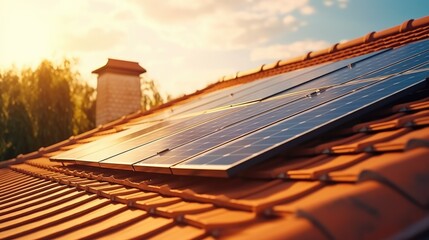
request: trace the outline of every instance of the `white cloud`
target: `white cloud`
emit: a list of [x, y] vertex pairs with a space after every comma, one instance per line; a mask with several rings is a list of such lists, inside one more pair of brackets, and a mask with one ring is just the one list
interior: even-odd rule
[[324, 5], [329, 7], [333, 5], [334, 3], [334, 1], [332, 0], [324, 0]]
[[296, 24], [296, 20], [297, 21], [295, 17], [291, 15], [288, 15], [283, 18], [283, 23], [288, 26], [295, 24]]
[[96, 27], [98, 28], [92, 28], [81, 34], [73, 35], [68, 36], [65, 40], [64, 46], [66, 50], [71, 51], [80, 51], [85, 52], [96, 51], [100, 51], [112, 49], [117, 46], [121, 43], [121, 39], [124, 34], [123, 32], [116, 30], [108, 30]]
[[298, 41], [288, 44], [276, 44], [264, 47], [256, 48], [251, 52], [250, 57], [252, 61], [267, 60], [274, 60], [287, 59], [293, 57], [295, 57], [310, 51], [318, 50], [326, 48], [330, 46], [330, 43], [322, 40], [306, 40], [302, 41]]
[[340, 8], [345, 9], [343, 8], [347, 8], [348, 4], [349, 1], [347, 0], [335, 0], [337, 1], [331, 0], [324, 0], [324, 5], [328, 7], [330, 7], [334, 5], [335, 4]]
[[282, 33], [289, 31], [295, 31], [304, 25], [301, 20], [296, 17], [291, 18], [292, 14], [296, 16], [310, 15], [315, 12], [314, 8], [308, 0], [268, 0], [262, 1], [240, 0], [235, 1], [223, 0], [194, 0], [188, 1], [184, 4], [178, 1], [169, 0], [159, 1], [155, 4], [145, 1], [130, 0], [131, 7], [136, 15], [139, 16], [139, 22], [144, 26], [148, 27], [161, 36], [164, 40], [175, 43], [188, 48], [215, 49], [221, 49], [225, 50], [238, 49], [265, 43], [268, 39], [272, 39]]
[[301, 14], [306, 15], [310, 15], [314, 13], [315, 11], [315, 10], [312, 6], [308, 6], [308, 5], [306, 6], [301, 8], [300, 10]]
[[347, 8], [348, 4], [348, 0], [338, 0], [338, 4], [340, 8]]

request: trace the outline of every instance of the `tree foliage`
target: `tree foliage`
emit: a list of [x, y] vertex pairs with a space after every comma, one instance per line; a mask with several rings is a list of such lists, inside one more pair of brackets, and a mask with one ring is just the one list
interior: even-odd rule
[[[155, 84], [155, 81], [147, 76], [148, 75], [143, 75], [141, 79], [141, 85], [142, 97], [141, 102], [142, 110], [145, 111], [157, 106], [161, 105], [165, 101], [164, 99], [157, 88]], [[170, 96], [167, 96], [166, 100], [168, 101], [170, 100]]]
[[19, 154], [35, 150], [43, 146], [47, 146], [94, 127], [95, 123], [95, 90], [80, 79], [80, 75], [72, 69], [72, 64], [69, 60], [65, 60], [59, 64], [55, 64], [45, 59], [36, 69], [26, 68], [21, 70], [11, 69], [0, 73], [0, 129], [0, 159], [7, 159], [12, 158]]

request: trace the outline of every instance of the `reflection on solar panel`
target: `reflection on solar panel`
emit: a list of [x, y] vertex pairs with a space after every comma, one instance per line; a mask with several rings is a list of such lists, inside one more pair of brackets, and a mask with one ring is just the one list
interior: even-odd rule
[[[135, 164], [135, 169], [143, 170], [147, 167], [155, 166], [162, 167], [168, 167], [192, 156], [195, 154], [220, 145], [232, 140], [253, 132], [259, 129], [282, 120], [289, 118], [315, 107], [349, 93], [357, 88], [370, 84], [366, 82], [352, 85], [347, 85], [326, 90], [323, 95], [316, 95], [313, 97], [305, 97], [305, 95], [272, 111], [270, 111], [229, 127], [224, 128], [202, 138], [198, 138], [198, 141], [191, 144], [188, 144], [180, 149], [172, 149], [168, 152], [157, 156], [155, 158], [146, 160], [140, 163]], [[256, 110], [265, 107], [262, 103], [260, 104], [255, 104], [248, 107], [250, 110]], [[284, 100], [282, 98], [274, 101]], [[142, 154], [135, 154], [138, 156], [142, 156]], [[111, 162], [108, 159], [105, 163]]]
[[[194, 174], [214, 176], [228, 176], [258, 162], [262, 161], [298, 144], [311, 139], [321, 133], [326, 132], [353, 117], [358, 116], [397, 98], [410, 93], [424, 84], [425, 78], [429, 76], [428, 71], [423, 70], [415, 71], [411, 69], [421, 69], [429, 63], [429, 41], [421, 41], [396, 49], [378, 52], [330, 64], [326, 64], [284, 74], [261, 81], [250, 83], [229, 89], [225, 92], [213, 93], [206, 99], [185, 105], [175, 113], [184, 117], [174, 119], [169, 118], [161, 122], [133, 127], [128, 130], [55, 156], [51, 158], [60, 161], [74, 161], [79, 164], [85, 164], [113, 168], [179, 174]], [[197, 113], [196, 110], [206, 110], [214, 107], [221, 107], [215, 110]], [[185, 117], [184, 112], [194, 112], [192, 116]], [[235, 97], [228, 98], [224, 95], [231, 94]]]
[[225, 144], [221, 147], [202, 154], [172, 167], [173, 174], [196, 174], [216, 176], [224, 176], [231, 175], [244, 168], [255, 163], [274, 156], [289, 148], [329, 130], [349, 120], [359, 114], [366, 113], [387, 102], [402, 96], [414, 90], [424, 84], [429, 72], [419, 72], [417, 73], [398, 76], [390, 79], [374, 83], [366, 88], [353, 92], [328, 103], [315, 108], [259, 130], [246, 136]]

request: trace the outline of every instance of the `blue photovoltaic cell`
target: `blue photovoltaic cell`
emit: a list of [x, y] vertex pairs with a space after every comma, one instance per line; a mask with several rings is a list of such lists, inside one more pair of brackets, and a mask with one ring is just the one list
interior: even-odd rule
[[154, 129], [158, 129], [163, 127], [166, 122], [160, 123], [152, 123], [142, 124], [115, 134], [113, 134], [97, 141], [91, 142], [64, 152], [50, 158], [53, 160], [62, 160], [64, 161], [69, 160], [73, 160], [77, 158], [88, 154], [122, 142], [150, 131]]
[[97, 162], [120, 153], [163, 138], [169, 136], [179, 133], [188, 129], [192, 127], [197, 126], [203, 123], [210, 122], [225, 115], [234, 110], [233, 108], [229, 110], [209, 113], [186, 119], [178, 121], [178, 123], [173, 121], [174, 124], [169, 124], [162, 128], [155, 129], [152, 131], [143, 134], [137, 135], [133, 135], [133, 137], [115, 144], [113, 145], [109, 144], [88, 154], [75, 158], [76, 161], [82, 161]]
[[398, 66], [398, 70], [405, 70], [411, 67], [409, 66], [401, 67], [404, 60], [409, 58], [412, 56], [417, 56], [416, 61], [423, 63], [427, 57], [426, 55], [424, 59], [420, 60], [421, 56], [428, 53], [420, 54], [423, 51], [429, 50], [429, 40], [418, 42], [404, 46], [403, 47], [384, 52], [362, 61], [352, 64], [352, 68], [344, 68], [331, 74], [319, 78], [315, 81], [312, 81], [305, 85], [294, 88], [294, 91], [298, 91], [310, 88], [317, 88], [321, 86], [326, 86], [339, 84], [358, 79], [365, 79], [371, 77], [378, 77], [383, 76], [382, 71], [390, 71], [389, 74], [393, 73], [390, 65]]
[[[325, 64], [319, 64], [321, 65], [314, 66], [285, 73], [275, 76], [263, 78], [258, 81], [254, 81], [225, 89], [221, 91], [217, 91], [205, 94], [199, 98], [194, 99], [190, 102], [176, 107], [172, 107], [171, 110], [170, 116], [175, 116], [181, 114], [185, 114], [193, 113], [236, 103], [240, 103], [244, 102], [242, 99], [250, 96], [251, 99], [258, 99], [254, 96], [257, 94], [264, 88], [263, 84], [267, 84], [270, 86], [275, 83], [277, 78], [286, 79], [290, 79], [294, 77], [319, 68]], [[279, 89], [275, 89], [276, 92]]]
[[[125, 146], [128, 147], [132, 146], [137, 141], [150, 142], [163, 137], [167, 134], [171, 134], [182, 131], [192, 126], [194, 126], [221, 116], [226, 114], [230, 111], [224, 111], [222, 112], [214, 112], [192, 117], [172, 119], [152, 124], [137, 125], [130, 129], [84, 145], [52, 157], [51, 159], [60, 161], [61, 160], [75, 160], [86, 159], [85, 156], [88, 156], [98, 154], [113, 154], [120, 148]], [[90, 162], [94, 162], [89, 159], [87, 159]]]
[[[384, 49], [383, 51], [376, 52], [336, 62], [335, 63], [325, 64], [316, 68], [309, 69], [309, 71], [301, 72], [300, 74], [292, 75], [280, 75], [273, 78], [268, 81], [261, 81], [261, 84], [257, 85], [258, 89], [251, 89], [254, 91], [243, 96], [228, 102], [230, 105], [237, 104], [241, 102], [246, 102], [264, 99], [268, 98], [272, 96], [276, 95], [281, 92], [284, 93], [289, 93], [295, 91], [295, 88], [306, 83], [316, 80], [322, 76], [328, 75], [333, 73], [350, 65], [372, 57], [385, 51]], [[315, 84], [319, 87], [321, 87], [324, 85]], [[309, 86], [304, 88], [309, 89]]]
[[[277, 111], [272, 109], [283, 108], [290, 103], [293, 102], [302, 97], [293, 95], [280, 99], [259, 103], [257, 108], [252, 105], [244, 106], [236, 109], [236, 111], [228, 115], [210, 122], [194, 127], [174, 135], [170, 135], [158, 141], [142, 145], [132, 149], [126, 149], [118, 155], [114, 155], [104, 159], [96, 159], [102, 161], [106, 167], [108, 163], [119, 164], [131, 164], [156, 155], [162, 152], [166, 152], [185, 144], [204, 137], [205, 136], [229, 127], [242, 121], [251, 121], [254, 123], [262, 123], [258, 121], [261, 115], [267, 116], [263, 112], [268, 112]], [[92, 156], [86, 156], [85, 159], [92, 159]]]
[[[249, 95], [252, 95], [259, 90], [261, 83], [268, 82], [272, 82], [274, 77], [268, 77], [258, 81], [254, 81], [244, 84], [225, 89], [211, 93], [209, 93], [209, 96], [204, 95], [203, 97], [183, 106], [179, 106], [174, 108], [174, 113], [173, 115], [196, 112], [232, 104], [232, 103], [236, 102], [240, 103], [244, 101], [238, 100]], [[289, 78], [303, 73], [319, 66], [315, 66], [307, 69], [302, 69], [282, 74], [282, 78]]]
[[[208, 149], [213, 148], [244, 135], [249, 134], [261, 128], [295, 115], [342, 96], [371, 83], [365, 82], [361, 83], [346, 85], [326, 90], [323, 94], [317, 95], [311, 98], [303, 97], [295, 101], [274, 110], [231, 126], [232, 127], [221, 129], [204, 137], [196, 138], [196, 141], [182, 146], [151, 158], [135, 164], [136, 169], [137, 168], [143, 169], [143, 165], [147, 167], [156, 165], [165, 167], [169, 167], [194, 155], [203, 152]], [[248, 107], [254, 109], [263, 108], [263, 105], [257, 104]]]
[[424, 84], [429, 74], [428, 72], [418, 72], [415, 73], [397, 76], [386, 80], [380, 81], [365, 88], [351, 93], [345, 96], [300, 114], [264, 128], [258, 131], [205, 153], [172, 167], [173, 174], [187, 174], [191, 171], [193, 174], [210, 175], [230, 175], [235, 173], [239, 169], [266, 159], [279, 153], [286, 148], [293, 146], [320, 133], [325, 132], [355, 116], [371, 110], [384, 102], [390, 101], [414, 90], [420, 85]]
[[213, 93], [203, 98], [192, 103], [177, 107], [174, 111], [174, 115], [181, 113], [200, 111], [222, 106], [239, 104], [264, 99], [276, 94], [280, 91], [284, 92], [288, 89], [292, 89], [296, 86], [313, 80], [318, 77], [334, 72], [349, 65], [371, 57], [385, 51], [385, 50], [376, 52], [343, 60], [333, 63], [326, 63], [301, 69], [252, 82], [234, 87], [230, 89], [226, 89], [220, 92]]

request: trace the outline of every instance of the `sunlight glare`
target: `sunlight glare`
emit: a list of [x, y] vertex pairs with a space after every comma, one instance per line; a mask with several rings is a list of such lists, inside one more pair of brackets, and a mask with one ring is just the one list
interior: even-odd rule
[[25, 6], [17, 1], [18, 3], [8, 5], [7, 10], [1, 11], [0, 31], [1, 35], [0, 42], [0, 64], [4, 67], [11, 64], [14, 64], [18, 66], [33, 66], [39, 63], [44, 58], [49, 58], [53, 53], [53, 46], [55, 38], [53, 29], [54, 25], [43, 11], [40, 11], [27, 4]]

